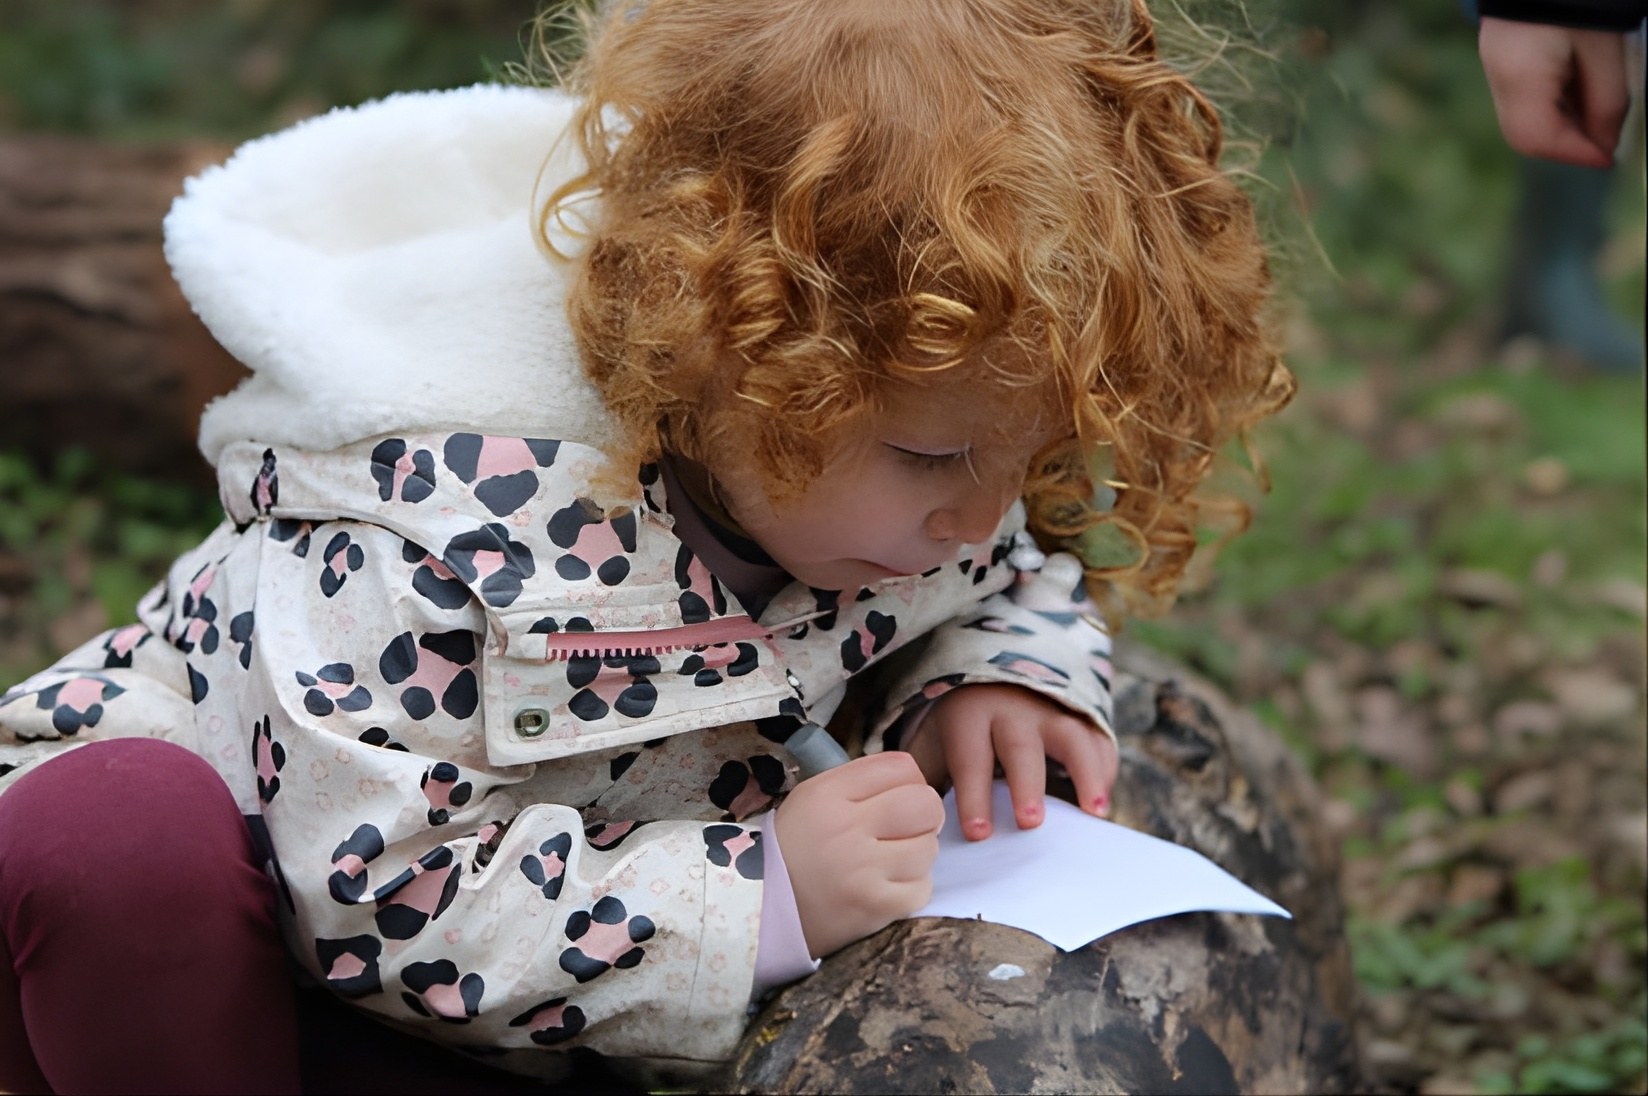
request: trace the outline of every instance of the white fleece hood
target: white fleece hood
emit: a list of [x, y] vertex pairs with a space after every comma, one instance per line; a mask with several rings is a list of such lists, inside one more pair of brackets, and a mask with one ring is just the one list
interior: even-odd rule
[[606, 444], [611, 423], [581, 369], [563, 305], [572, 268], [538, 250], [533, 237], [535, 182], [544, 193], [575, 170], [571, 141], [558, 143], [575, 103], [556, 91], [483, 85], [450, 92], [403, 94], [353, 109], [341, 109], [245, 144], [225, 163], [189, 180], [165, 221], [165, 253], [183, 293], [215, 337], [254, 374], [207, 408], [201, 424], [200, 449], [214, 465], [225, 445], [241, 440], [327, 449], [388, 432], [450, 428]]

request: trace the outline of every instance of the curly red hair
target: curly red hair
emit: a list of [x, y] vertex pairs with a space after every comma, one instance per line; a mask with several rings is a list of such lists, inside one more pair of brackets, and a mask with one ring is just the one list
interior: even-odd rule
[[889, 383], [986, 383], [1012, 398], [1043, 398], [1065, 420], [1058, 439], [1035, 456], [1024, 487], [1032, 532], [1045, 547], [1068, 546], [1093, 526], [1113, 526], [1138, 548], [1131, 562], [1088, 561], [1089, 588], [1108, 604], [1170, 602], [1196, 545], [1196, 492], [1222, 446], [1286, 402], [1294, 386], [1265, 318], [1270, 276], [1249, 200], [1219, 166], [1222, 132], [1218, 114], [1189, 79], [1160, 61], [1147, 9], [1131, 0], [762, 0], [657, 0], [619, 4], [592, 31], [586, 56], [567, 81], [584, 99], [573, 129], [589, 168], [548, 196], [545, 223], [581, 194], [599, 194], [599, 210], [568, 306], [589, 372], [642, 460], [670, 451], [698, 461], [731, 439], [756, 455], [775, 496], [799, 491], [822, 468], [835, 432], [872, 408]]

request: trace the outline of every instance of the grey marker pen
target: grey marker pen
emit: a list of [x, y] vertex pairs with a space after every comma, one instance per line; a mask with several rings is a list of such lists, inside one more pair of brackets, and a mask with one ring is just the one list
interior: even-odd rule
[[812, 722], [806, 722], [783, 743], [798, 763], [801, 778], [805, 779], [849, 761], [848, 753], [829, 733], [824, 727]]

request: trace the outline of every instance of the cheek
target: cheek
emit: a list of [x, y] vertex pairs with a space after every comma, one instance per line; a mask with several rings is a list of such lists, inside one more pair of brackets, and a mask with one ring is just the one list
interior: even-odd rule
[[776, 514], [775, 537], [782, 540], [792, 556], [811, 558], [854, 558], [877, 555], [879, 547], [900, 543], [918, 529], [927, 509], [923, 507], [917, 491], [872, 475], [820, 484], [794, 507], [783, 508]]

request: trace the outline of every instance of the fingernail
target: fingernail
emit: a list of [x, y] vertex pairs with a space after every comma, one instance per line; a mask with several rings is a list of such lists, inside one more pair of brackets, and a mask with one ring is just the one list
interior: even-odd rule
[[967, 821], [966, 828], [969, 833], [980, 835], [984, 835], [988, 833], [990, 829], [990, 820], [980, 817], [976, 817]]
[[1108, 812], [1109, 800], [1107, 795], [1100, 795], [1092, 801], [1093, 810], [1097, 813], [1103, 814]]

